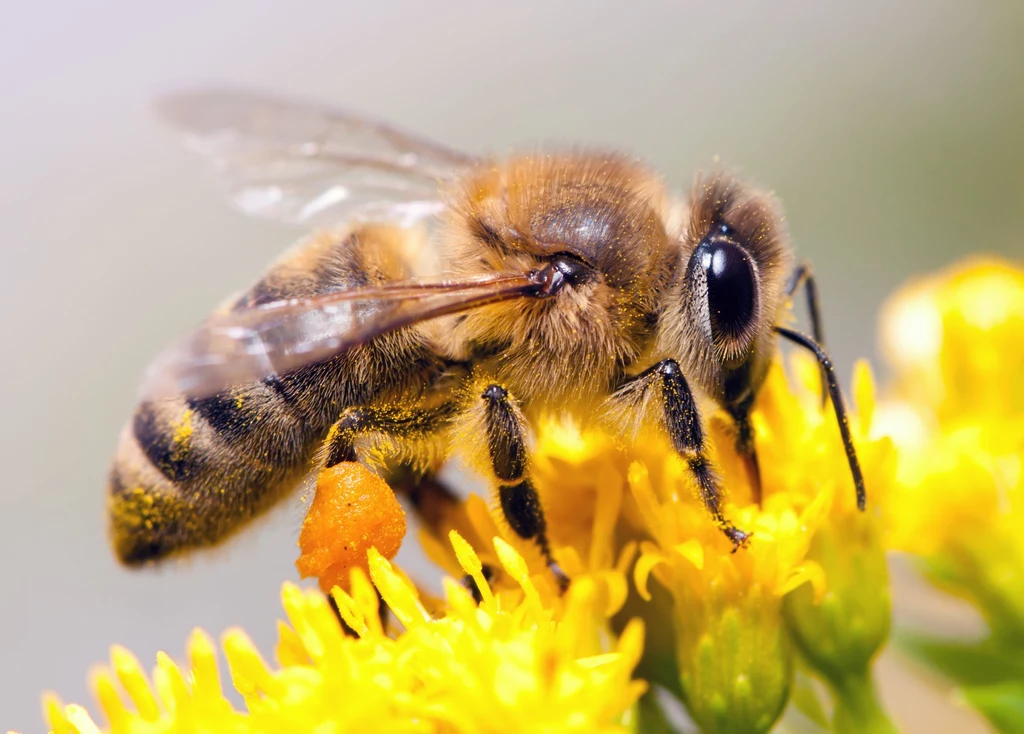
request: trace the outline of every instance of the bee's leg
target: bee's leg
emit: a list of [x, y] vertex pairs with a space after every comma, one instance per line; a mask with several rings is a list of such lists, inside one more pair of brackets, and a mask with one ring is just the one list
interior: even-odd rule
[[704, 426], [698, 407], [683, 373], [675, 360], [667, 359], [652, 366], [625, 384], [612, 399], [642, 396], [647, 389], [659, 387], [665, 428], [676, 451], [686, 462], [699, 487], [701, 500], [720, 528], [733, 544], [735, 550], [747, 544], [750, 534], [738, 528], [725, 517], [722, 508], [722, 496], [717, 475], [706, 453]]
[[753, 396], [727, 409], [734, 420], [737, 432], [735, 445], [737, 452], [743, 460], [754, 500], [760, 507], [762, 500], [762, 489], [760, 472], [753, 432], [753, 427], [750, 420], [750, 413], [753, 403]]
[[[407, 439], [427, 435], [440, 429], [455, 413], [453, 406], [447, 404], [435, 409], [415, 412], [376, 408], [355, 408], [347, 410], [331, 430], [322, 453], [325, 458], [322, 465], [329, 467], [347, 461], [359, 461], [354, 441], [362, 434], [382, 433], [394, 438]], [[444, 520], [460, 502], [458, 495], [444, 482], [431, 474], [424, 475], [402, 470], [389, 481], [395, 491], [408, 497], [420, 521], [438, 534]], [[479, 591], [471, 577], [467, 576], [461, 581], [473, 594], [479, 603]], [[495, 571], [485, 565], [484, 575], [489, 581]], [[385, 606], [380, 613], [388, 613]], [[350, 632], [342, 620], [343, 628]]]
[[[328, 592], [327, 597], [329, 604], [337, 619], [345, 635], [354, 638], [359, 638], [359, 634], [345, 621], [333, 595]], [[389, 609], [382, 596], [378, 603], [378, 614], [383, 628], [387, 629], [387, 622], [389, 613]]]
[[[807, 302], [807, 312], [814, 340], [821, 348], [825, 347], [822, 319], [820, 315], [820, 306], [817, 288], [812, 268], [809, 262], [804, 261], [794, 270], [786, 287], [785, 294], [787, 298], [792, 298], [799, 287], [804, 285]], [[823, 366], [820, 371], [821, 379], [821, 403], [824, 408], [828, 395], [828, 377]]]
[[[367, 407], [347, 409], [331, 429], [321, 450], [319, 466], [328, 468], [344, 462], [354, 462], [359, 460], [355, 442], [360, 435], [376, 433], [399, 439], [412, 439], [426, 436], [440, 429], [455, 411], [449, 404], [438, 408], [421, 410], [400, 410], [391, 408]], [[429, 522], [431, 513], [436, 517], [440, 514], [440, 502], [458, 502], [451, 490], [431, 477], [425, 477], [416, 483], [410, 476], [402, 476], [396, 490], [407, 490], [419, 515]], [[328, 599], [345, 633], [350, 636], [358, 636], [341, 616], [333, 596], [329, 594]], [[387, 623], [388, 608], [382, 599], [379, 612], [382, 625]]]
[[[438, 408], [413, 411], [368, 407], [347, 409], [330, 431], [321, 452], [321, 466], [328, 468], [337, 464], [360, 459], [355, 443], [360, 435], [382, 434], [394, 439], [413, 440], [426, 437], [441, 430], [455, 413], [454, 405], [446, 404]], [[388, 479], [393, 490], [408, 497], [421, 521], [429, 528], [438, 530], [443, 520], [460, 501], [455, 492], [435, 476], [414, 471], [409, 467], [400, 467]]]
[[533, 539], [538, 545], [549, 567], [562, 589], [567, 588], [569, 581], [552, 556], [546, 532], [546, 522], [537, 492], [526, 475], [526, 455], [527, 451], [525, 422], [514, 406], [506, 389], [498, 385], [489, 385], [482, 394], [485, 405], [487, 444], [493, 470], [498, 482], [499, 499], [505, 517], [513, 531], [524, 539]]
[[359, 461], [355, 442], [361, 435], [381, 434], [398, 439], [410, 439], [425, 438], [439, 431], [454, 414], [454, 407], [449, 403], [436, 408], [413, 410], [369, 406], [347, 409], [331, 429], [321, 451], [322, 467], [328, 468], [343, 462]]

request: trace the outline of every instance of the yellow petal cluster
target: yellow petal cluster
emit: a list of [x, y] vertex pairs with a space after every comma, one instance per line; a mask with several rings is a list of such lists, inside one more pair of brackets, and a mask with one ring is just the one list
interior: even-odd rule
[[1024, 371], [1024, 272], [1019, 265], [993, 258], [975, 258], [906, 284], [889, 299], [882, 312], [881, 329], [883, 351], [892, 368], [897, 397], [942, 427], [970, 422], [994, 427], [1019, 420], [1024, 403], [1024, 383], [1018, 378]]
[[[334, 590], [338, 611], [357, 636], [346, 636], [324, 595], [286, 584], [281, 595], [290, 625], [281, 623], [276, 666], [268, 666], [243, 631], [230, 630], [221, 641], [235, 687], [245, 700], [246, 711], [236, 710], [220, 689], [214, 644], [199, 630], [190, 639], [188, 664], [182, 668], [160, 653], [151, 683], [132, 655], [117, 647], [112, 651], [111, 666], [96, 673], [93, 686], [113, 734], [153, 734], [169, 732], [496, 732], [625, 732], [644, 684], [630, 679], [643, 647], [642, 624], [633, 622], [615, 641], [603, 634], [594, 585], [586, 580], [573, 586], [554, 609], [544, 607], [521, 558], [511, 547], [497, 539], [495, 552], [505, 572], [520, 584], [521, 601], [511, 607], [491, 591], [480, 571], [480, 560], [458, 535], [452, 539], [466, 572], [477, 577], [484, 601], [478, 606], [466, 590], [452, 581], [447, 584], [447, 612], [439, 619], [427, 613], [413, 586], [380, 553], [370, 551], [369, 565], [372, 584], [360, 570], [353, 572], [351, 591]], [[82, 708], [46, 701], [46, 713], [54, 732], [91, 734], [100, 730]], [[380, 621], [378, 592], [406, 630], [389, 637]]]
[[894, 546], [926, 558], [929, 572], [947, 588], [974, 601], [996, 631], [1024, 630], [1024, 586], [1020, 577], [1024, 559], [1024, 399], [1024, 269], [996, 259], [976, 259], [907, 285], [890, 300], [883, 313], [883, 346], [894, 371], [894, 392], [880, 411], [880, 422], [899, 444], [898, 491], [889, 507]]
[[[890, 605], [883, 547], [881, 506], [891, 487], [895, 465], [891, 441], [873, 436], [874, 387], [868, 366], [859, 364], [854, 376], [856, 404], [851, 423], [869, 492], [869, 512], [858, 512], [845, 452], [831, 407], [821, 408], [817, 364], [798, 357], [791, 364], [792, 384], [781, 364], [773, 366], [752, 415], [762, 475], [763, 502], [756, 503], [744, 460], [736, 454], [732, 420], [723, 413], [713, 413], [710, 422], [711, 454], [731, 499], [727, 512], [737, 526], [754, 534], [748, 547], [733, 554], [731, 543], [709, 519], [687, 467], [663, 436], [651, 432], [627, 446], [596, 426], [582, 428], [554, 418], [540, 423], [530, 470], [547, 515], [554, 555], [573, 580], [588, 579], [599, 589], [606, 615], [617, 614], [615, 623], [635, 615], [645, 619], [649, 633], [660, 642], [645, 649], [640, 674], [678, 694], [704, 731], [768, 731], [786, 706], [798, 647], [812, 665], [822, 670], [852, 664], [861, 679], [869, 679], [869, 664], [888, 636]], [[459, 568], [442, 534], [454, 527], [480, 548], [489, 537], [502, 536], [528, 559], [531, 576], [545, 604], [553, 604], [559, 595], [543, 560], [531, 544], [518, 540], [481, 498], [471, 497], [435, 528], [422, 530], [421, 540], [430, 557], [452, 574]], [[517, 584], [495, 579], [502, 593], [519, 594]], [[784, 610], [784, 601], [798, 593], [799, 602]], [[484, 554], [484, 563], [495, 566], [494, 554]]]
[[794, 642], [808, 663], [827, 677], [832, 667], [850, 668], [850, 657], [857, 657], [856, 675], [868, 676], [868, 664], [888, 637], [890, 608], [882, 542], [880, 507], [891, 489], [893, 462], [891, 442], [868, 436], [873, 410], [873, 389], [867, 365], [858, 365], [854, 378], [857, 410], [851, 412], [852, 427], [868, 490], [868, 513], [857, 511], [854, 488], [834, 415], [820, 404], [817, 365], [805, 358], [792, 361], [793, 387], [778, 364], [769, 374], [752, 417], [762, 474], [763, 502], [755, 504], [742, 461], [732, 448], [731, 426], [723, 415], [712, 420], [718, 465], [737, 502], [730, 514], [740, 528], [754, 532], [748, 549], [730, 554], [728, 541], [704, 517], [687, 474], [667, 452], [659, 462], [634, 463], [629, 473], [630, 490], [652, 539], [643, 543], [636, 571], [637, 587], [643, 594], [651, 574], [673, 597], [678, 664], [683, 697], [702, 730], [710, 732], [768, 731], [788, 702], [795, 660]]

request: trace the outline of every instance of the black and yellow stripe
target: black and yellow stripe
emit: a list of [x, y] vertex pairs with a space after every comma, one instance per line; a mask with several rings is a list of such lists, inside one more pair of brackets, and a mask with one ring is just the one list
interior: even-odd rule
[[[441, 363], [418, 333], [411, 329], [384, 335], [326, 361], [212, 396], [199, 398], [183, 396], [164, 401], [142, 403], [122, 433], [109, 479], [108, 499], [113, 547], [122, 562], [133, 565], [159, 559], [182, 550], [218, 543], [279, 499], [311, 469], [316, 450], [345, 408], [388, 399], [429, 383], [442, 372]], [[261, 280], [234, 302], [232, 309], [241, 309], [284, 298], [310, 297], [408, 277], [401, 255], [404, 231], [390, 227], [365, 227], [342, 236], [317, 235], [273, 265]]]

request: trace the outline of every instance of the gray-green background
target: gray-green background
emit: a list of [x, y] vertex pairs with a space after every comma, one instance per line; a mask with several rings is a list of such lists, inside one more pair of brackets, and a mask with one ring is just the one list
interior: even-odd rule
[[[979, 250], [1024, 254], [1024, 10], [1021, 5], [922, 0], [850, 3], [576, 2], [347, 2], [335, 0], [142, 3], [121, 1], [7, 3], [0, 24], [0, 614], [0, 726], [40, 732], [38, 693], [52, 687], [69, 700], [86, 700], [86, 671], [115, 641], [130, 647], [149, 666], [160, 647], [179, 657], [189, 630], [197, 624], [215, 633], [242, 623], [266, 652], [272, 648], [280, 582], [291, 577], [301, 510], [297, 501], [224, 549], [160, 571], [129, 573], [116, 566], [105, 544], [103, 509], [104, 476], [120, 425], [131, 409], [140, 372], [161, 344], [200, 319], [225, 294], [246, 284], [297, 233], [240, 217], [222, 207], [199, 167], [154, 124], [147, 105], [163, 89], [205, 82], [239, 83], [298, 94], [372, 113], [470, 151], [496, 151], [539, 142], [609, 143], [649, 158], [679, 187], [717, 155], [782, 196], [797, 249], [817, 266], [834, 355], [846, 375], [857, 355], [872, 354], [877, 304], [902, 279]], [[883, 676], [886, 694], [909, 731], [964, 731], [975, 724], [890, 663]]]

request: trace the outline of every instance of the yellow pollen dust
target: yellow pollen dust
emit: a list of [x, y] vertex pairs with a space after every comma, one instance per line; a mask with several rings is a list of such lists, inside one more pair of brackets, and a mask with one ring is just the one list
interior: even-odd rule
[[175, 446], [184, 447], [193, 434], [193, 410], [188, 409], [184, 411], [179, 419], [173, 423], [173, 429], [172, 440]]

